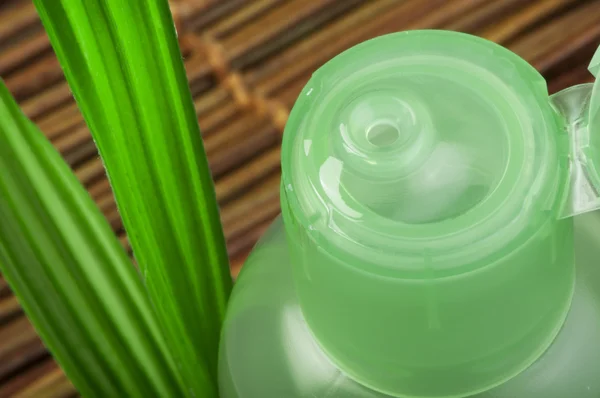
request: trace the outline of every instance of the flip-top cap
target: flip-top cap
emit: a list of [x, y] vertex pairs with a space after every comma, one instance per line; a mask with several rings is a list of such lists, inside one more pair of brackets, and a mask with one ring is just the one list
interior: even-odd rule
[[[593, 148], [600, 148], [598, 98], [598, 87], [587, 86], [586, 95], [549, 98], [546, 83], [540, 74], [519, 56], [489, 41], [461, 33], [437, 31], [412, 31], [378, 37], [344, 52], [318, 70], [305, 87], [293, 109], [284, 134], [282, 158], [282, 206], [290, 245], [296, 286], [303, 314], [319, 345], [343, 372], [366, 386], [396, 397], [465, 397], [484, 391], [513, 377], [534, 362], [549, 347], [568, 313], [574, 280], [573, 225], [565, 216], [591, 209], [590, 202], [578, 207], [569, 204], [579, 185], [571, 180], [576, 159], [598, 159]], [[573, 141], [572, 117], [565, 110], [575, 108], [589, 120], [588, 145]], [[584, 164], [590, 186], [594, 187], [593, 162]]]

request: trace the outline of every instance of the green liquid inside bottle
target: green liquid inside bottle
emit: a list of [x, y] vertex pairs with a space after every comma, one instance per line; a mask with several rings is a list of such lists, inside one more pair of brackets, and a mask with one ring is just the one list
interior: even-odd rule
[[[589, 234], [592, 229], [600, 230], [600, 218], [593, 213], [572, 217], [599, 208], [596, 148], [600, 148], [598, 88], [583, 84], [549, 98], [545, 82], [536, 70], [515, 54], [484, 39], [454, 32], [414, 31], [385, 36], [361, 44], [334, 58], [315, 73], [298, 98], [287, 125], [282, 149], [282, 221], [277, 221], [249, 258], [234, 289], [221, 345], [221, 392], [224, 397], [490, 397], [503, 398], [598, 397], [600, 389], [591, 369], [600, 367], [600, 340], [600, 311], [600, 277], [593, 264], [600, 247]], [[576, 356], [567, 366], [564, 350]], [[560, 379], [552, 373], [573, 375]]]

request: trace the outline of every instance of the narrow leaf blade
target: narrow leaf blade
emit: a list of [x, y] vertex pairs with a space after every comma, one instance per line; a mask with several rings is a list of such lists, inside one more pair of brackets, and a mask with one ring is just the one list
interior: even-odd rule
[[190, 394], [199, 397], [216, 396], [218, 340], [231, 284], [227, 255], [212, 182], [167, 0], [35, 0], [36, 5], [78, 103], [100, 151], [136, 258], [143, 273], [148, 291]]
[[182, 388], [170, 356], [163, 341], [158, 324], [138, 275], [103, 216], [63, 159], [42, 134], [19, 110], [3, 82], [0, 79], [0, 268], [42, 339], [78, 390], [85, 396], [123, 396], [140, 397], [181, 395]]

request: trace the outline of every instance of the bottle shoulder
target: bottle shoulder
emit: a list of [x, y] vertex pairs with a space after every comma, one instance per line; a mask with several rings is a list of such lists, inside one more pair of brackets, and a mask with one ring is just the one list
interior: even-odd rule
[[243, 268], [232, 293], [222, 335], [220, 353], [220, 380], [221, 396], [225, 398], [314, 397], [376, 398], [389, 397], [371, 390], [350, 379], [328, 359], [313, 337], [304, 319], [295, 291], [283, 225], [281, 220], [277, 219], [254, 249]]

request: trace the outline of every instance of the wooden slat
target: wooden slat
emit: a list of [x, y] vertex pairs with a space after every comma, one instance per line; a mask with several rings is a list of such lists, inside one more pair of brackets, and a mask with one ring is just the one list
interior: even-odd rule
[[535, 2], [528, 2], [524, 8], [518, 10], [504, 20], [494, 21], [484, 28], [480, 33], [481, 36], [493, 41], [500, 43], [505, 43], [514, 38], [525, 30], [559, 11], [568, 7], [579, 0], [543, 0]]
[[231, 34], [243, 27], [251, 24], [255, 18], [261, 17], [278, 5], [284, 2], [284, 0], [257, 0], [250, 2], [248, 2], [240, 7], [233, 10], [229, 17], [218, 21], [209, 27], [205, 33], [213, 37], [218, 38]]
[[10, 8], [1, 16], [3, 23], [0, 24], [0, 43], [11, 40], [17, 34], [29, 26], [37, 23], [38, 19], [32, 1], [20, 1], [16, 7]]
[[216, 192], [217, 198], [221, 204], [227, 203], [231, 199], [242, 194], [247, 189], [253, 185], [257, 180], [260, 181], [266, 176], [279, 169], [281, 152], [279, 146], [268, 150], [244, 165], [244, 166], [221, 178], [216, 185]]
[[4, 324], [17, 315], [21, 313], [21, 309], [16, 297], [11, 295], [8, 295], [4, 297], [0, 297], [0, 325]]
[[232, 275], [236, 276], [242, 266], [246, 256], [266, 230], [271, 224], [277, 213], [273, 213], [273, 215], [269, 215], [264, 221], [255, 225], [245, 233], [238, 239], [229, 243], [229, 253], [231, 257], [231, 261]]
[[45, 347], [39, 338], [32, 337], [31, 341], [21, 347], [10, 352], [2, 357], [2, 361], [0, 364], [0, 391], [2, 391], [2, 385], [6, 384], [10, 384], [10, 380], [27, 371], [27, 369], [32, 363], [36, 363], [42, 361], [51, 360], [51, 359]]
[[6, 76], [17, 67], [22, 65], [36, 56], [49, 50], [50, 48], [50, 44], [47, 36], [44, 31], [40, 29], [39, 32], [18, 46], [15, 46], [6, 51], [0, 53], [0, 76]]
[[37, 363], [32, 367], [28, 368], [23, 372], [10, 379], [6, 384], [0, 385], [0, 397], [23, 397], [32, 398], [43, 397], [64, 398], [76, 396], [76, 392], [55, 362], [49, 358], [45, 360]]
[[0, 298], [6, 297], [6, 296], [10, 294], [10, 292], [7, 281], [4, 278], [0, 273]]
[[346, 0], [342, 2], [334, 0], [309, 1], [301, 0], [292, 0], [253, 24], [238, 31], [229, 37], [223, 40], [223, 46], [232, 62], [240, 66], [244, 66], [253, 62], [292, 41], [297, 37], [314, 29], [318, 25], [336, 16], [361, 0]]
[[563, 73], [552, 80], [549, 85], [549, 93], [553, 94], [559, 91], [577, 84], [586, 83], [590, 83], [594, 81], [594, 77], [590, 73], [585, 65], [581, 65], [581, 66], [577, 68], [571, 69]]
[[62, 78], [62, 71], [56, 57], [51, 53], [42, 57], [39, 61], [22, 68], [16, 73], [10, 75], [5, 82], [10, 91], [12, 92], [17, 100], [22, 100], [31, 96], [36, 92], [58, 81]]
[[[585, 31], [590, 27], [598, 24], [600, 12], [600, 2], [593, 1], [588, 2], [561, 15], [549, 23], [544, 24], [529, 34], [515, 40], [509, 44], [510, 48], [528, 61], [535, 65], [550, 52], [555, 52], [568, 51], [570, 46], [570, 39]], [[545, 63], [540, 66], [546, 66]]]
[[220, 20], [227, 19], [237, 9], [244, 6], [245, 0], [212, 0], [196, 1], [176, 0], [171, 3], [179, 3], [185, 11], [183, 16], [186, 28], [193, 31], [197, 30], [201, 31], [205, 29]]
[[463, 15], [454, 22], [449, 23], [446, 28], [450, 30], [456, 30], [466, 32], [473, 32], [480, 28], [488, 25], [495, 20], [500, 20], [517, 8], [521, 8], [523, 4], [522, 0], [506, 0], [502, 1], [493, 1], [485, 3], [480, 7], [473, 9], [473, 11]]
[[23, 398], [49, 396], [62, 398], [73, 397], [78, 394], [72, 385], [60, 369], [56, 369], [51, 372], [46, 373], [35, 381], [21, 390], [15, 393], [14, 398]]
[[23, 111], [27, 116], [36, 121], [42, 115], [62, 105], [69, 100], [73, 98], [70, 89], [65, 81], [62, 81], [56, 84], [24, 101], [20, 104]]
[[225, 234], [231, 241], [250, 229], [250, 227], [274, 214], [278, 213], [280, 175], [277, 173], [262, 181], [246, 192], [239, 198], [225, 205], [222, 210], [223, 214], [221, 218]]
[[[0, 363], [6, 363], [7, 365], [11, 362], [4, 358], [12, 357], [17, 352], [24, 350], [36, 340], [39, 340], [33, 328], [25, 317], [19, 317], [3, 324], [3, 325], [0, 329], [0, 351]], [[4, 375], [0, 373], [0, 379], [2, 379]]]

